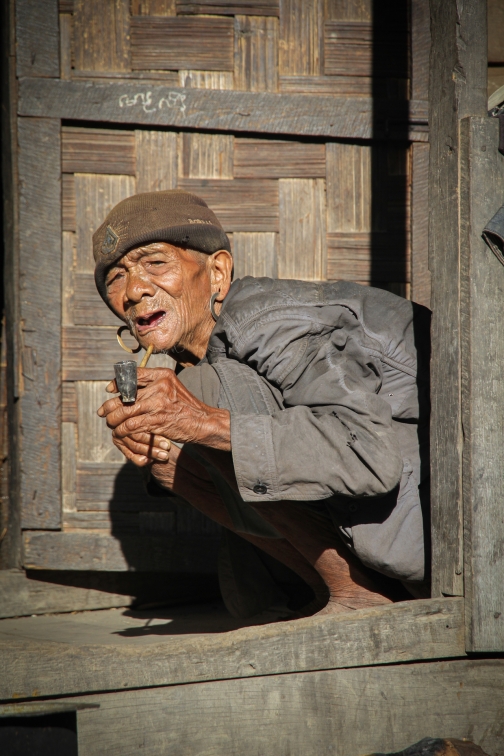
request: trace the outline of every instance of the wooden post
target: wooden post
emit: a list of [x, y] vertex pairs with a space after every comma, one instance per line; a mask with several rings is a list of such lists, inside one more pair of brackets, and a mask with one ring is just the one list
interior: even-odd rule
[[504, 202], [504, 157], [498, 153], [499, 127], [497, 118], [465, 118], [461, 124], [460, 200], [461, 205], [461, 317], [462, 355], [462, 411], [464, 434], [463, 469], [465, 587], [466, 625], [466, 647], [468, 651], [487, 652], [504, 651], [504, 517], [503, 512], [504, 490], [504, 416], [503, 412], [504, 324], [502, 317], [502, 303], [504, 299], [504, 267], [483, 240], [481, 233], [486, 224]]
[[430, 94], [430, 167], [429, 190], [430, 216], [429, 239], [429, 265], [432, 275], [433, 342], [432, 347], [432, 414], [431, 437], [433, 566], [433, 595], [463, 595], [462, 482], [461, 364], [460, 308], [460, 235], [459, 220], [461, 212], [459, 196], [460, 120], [471, 115], [486, 116], [486, 89], [487, 67], [486, 42], [486, 0], [474, 0], [465, 4], [457, 0], [431, 0], [431, 28], [432, 40], [429, 90]]

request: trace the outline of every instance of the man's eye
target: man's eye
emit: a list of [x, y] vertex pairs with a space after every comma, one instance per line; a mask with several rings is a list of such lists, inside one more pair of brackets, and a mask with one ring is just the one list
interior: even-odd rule
[[118, 271], [109, 278], [106, 282], [106, 286], [108, 287], [118, 280], [122, 277], [122, 272]]

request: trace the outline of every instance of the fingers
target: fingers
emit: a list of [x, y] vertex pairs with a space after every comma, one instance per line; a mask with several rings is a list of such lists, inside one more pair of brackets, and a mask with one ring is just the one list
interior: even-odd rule
[[[114, 430], [112, 434], [114, 443], [125, 453], [124, 449], [137, 456], [145, 458], [151, 462], [154, 461], [166, 462], [170, 459], [170, 455], [168, 451], [155, 445], [155, 436], [151, 434], [138, 434], [134, 436], [118, 437]], [[166, 440], [162, 439], [165, 444]]]

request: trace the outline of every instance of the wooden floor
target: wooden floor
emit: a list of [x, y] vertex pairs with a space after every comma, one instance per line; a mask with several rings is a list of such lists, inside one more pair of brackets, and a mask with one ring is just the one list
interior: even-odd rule
[[[504, 660], [468, 660], [464, 653], [463, 599], [434, 599], [404, 603], [331, 617], [269, 623], [266, 615], [251, 622], [233, 620], [219, 602], [160, 610], [138, 611], [120, 608], [0, 620], [0, 715], [21, 702], [80, 708], [77, 714], [80, 755], [143, 754], [150, 756], [228, 756], [306, 756], [324, 754], [347, 756], [401, 749], [426, 736], [470, 738], [492, 756], [504, 756]], [[83, 704], [100, 706], [82, 710]]]

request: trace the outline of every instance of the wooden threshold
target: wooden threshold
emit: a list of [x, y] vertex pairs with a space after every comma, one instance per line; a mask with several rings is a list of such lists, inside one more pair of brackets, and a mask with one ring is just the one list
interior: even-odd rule
[[72, 614], [0, 620], [0, 701], [172, 685], [353, 667], [359, 667], [465, 656], [463, 606], [461, 597], [411, 601], [344, 614], [251, 626], [249, 621], [235, 621], [221, 609], [205, 605], [192, 611], [186, 607], [147, 613], [114, 609]]
[[23, 116], [51, 117], [75, 120], [203, 129], [355, 139], [382, 138], [419, 141], [428, 141], [427, 120], [427, 103], [423, 101], [375, 101], [368, 97], [340, 97], [294, 94], [258, 93], [188, 88], [173, 88], [159, 82], [122, 80], [88, 81], [24, 78], [19, 81], [19, 114]]

